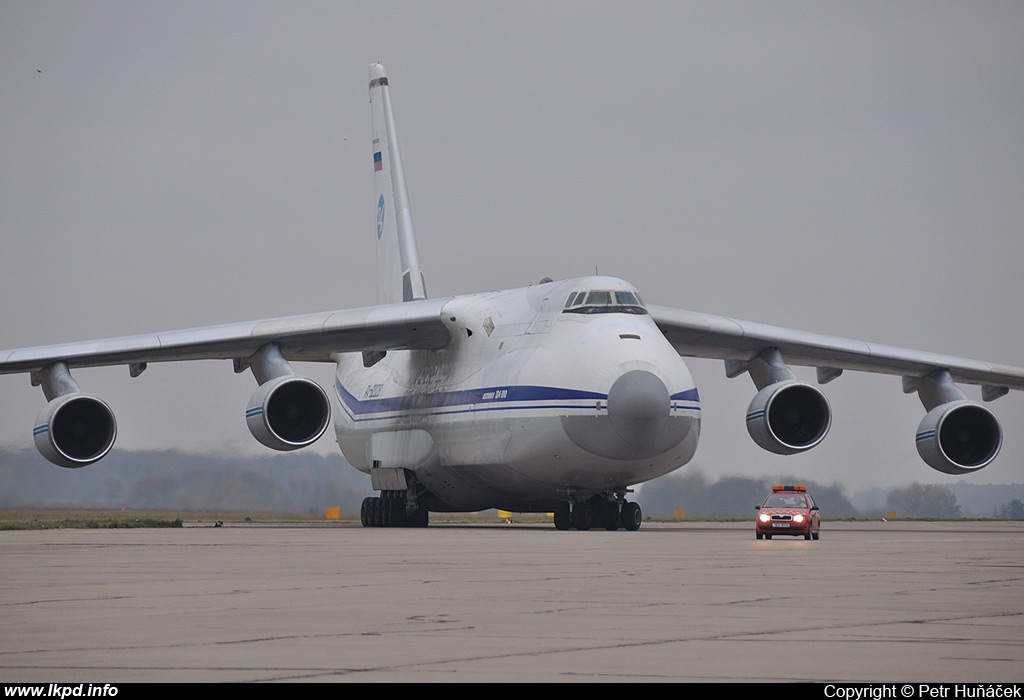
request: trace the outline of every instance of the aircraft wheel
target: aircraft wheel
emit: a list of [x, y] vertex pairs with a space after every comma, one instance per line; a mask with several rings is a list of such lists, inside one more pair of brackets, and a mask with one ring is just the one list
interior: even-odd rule
[[401, 499], [392, 497], [387, 499], [388, 504], [387, 513], [387, 526], [392, 527], [403, 527], [405, 519], [405, 506], [404, 499]]
[[642, 521], [642, 511], [639, 505], [634, 502], [628, 502], [623, 505], [622, 514], [622, 524], [627, 531], [635, 531], [640, 528]]
[[429, 512], [426, 508], [421, 506], [411, 517], [408, 524], [412, 527], [427, 527], [429, 520]]
[[571, 525], [569, 507], [568, 503], [558, 503], [554, 510], [554, 524], [557, 530], [568, 530]]
[[360, 519], [362, 527], [368, 527], [372, 526], [371, 518], [372, 508], [371, 497], [367, 497], [362, 500], [360, 511]]
[[606, 530], [613, 531], [617, 529], [620, 525], [620, 517], [617, 503], [605, 503], [601, 509], [601, 517]]
[[577, 530], [583, 531], [589, 530], [593, 523], [594, 514], [592, 505], [588, 502], [577, 503], [573, 513], [573, 523]]

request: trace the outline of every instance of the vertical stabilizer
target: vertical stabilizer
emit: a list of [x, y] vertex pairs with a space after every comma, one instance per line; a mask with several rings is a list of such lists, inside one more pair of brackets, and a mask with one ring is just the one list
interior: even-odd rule
[[378, 240], [378, 301], [383, 304], [426, 298], [425, 284], [419, 258], [391, 103], [387, 73], [380, 63], [369, 66], [369, 88], [372, 117], [373, 159], [376, 208], [376, 233]]

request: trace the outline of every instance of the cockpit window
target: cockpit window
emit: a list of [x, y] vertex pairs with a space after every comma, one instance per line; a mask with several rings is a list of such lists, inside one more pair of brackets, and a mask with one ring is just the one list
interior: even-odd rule
[[585, 303], [588, 305], [610, 305], [613, 303], [612, 296], [612, 292], [608, 291], [590, 291], [587, 295]]
[[589, 291], [570, 294], [563, 313], [572, 313], [588, 314], [601, 313], [619, 313], [646, 314], [647, 311], [639, 297], [636, 293], [629, 291], [599, 290]]
[[617, 291], [615, 294], [617, 304], [622, 305], [642, 306], [638, 296], [632, 292], [624, 291]]

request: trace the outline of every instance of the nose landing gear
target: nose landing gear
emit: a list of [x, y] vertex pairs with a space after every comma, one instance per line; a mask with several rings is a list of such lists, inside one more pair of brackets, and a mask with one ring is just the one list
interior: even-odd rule
[[578, 530], [588, 530], [596, 526], [612, 531], [621, 527], [628, 531], [638, 530], [642, 522], [642, 511], [637, 503], [625, 500], [625, 491], [617, 494], [609, 494], [610, 498], [598, 495], [584, 501], [569, 500], [558, 504], [554, 510], [554, 523], [557, 530], [567, 530], [573, 527]]
[[429, 516], [428, 510], [421, 504], [413, 501], [414, 508], [410, 510], [408, 506], [409, 501], [406, 490], [396, 491], [385, 490], [378, 496], [364, 498], [361, 507], [360, 516], [361, 524], [365, 527], [427, 527]]

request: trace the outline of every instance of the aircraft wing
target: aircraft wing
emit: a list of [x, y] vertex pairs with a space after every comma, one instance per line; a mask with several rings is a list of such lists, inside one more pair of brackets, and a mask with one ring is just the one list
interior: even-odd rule
[[[749, 363], [770, 348], [777, 348], [785, 362], [795, 365], [817, 367], [819, 383], [836, 378], [843, 369], [902, 376], [908, 380], [919, 379], [946, 369], [952, 381], [983, 386], [985, 400], [997, 398], [1011, 389], [1024, 391], [1024, 369], [968, 359], [800, 331], [713, 315], [664, 307], [652, 306], [649, 310], [654, 320], [680, 355], [692, 357], [724, 359], [729, 376], [741, 373]], [[911, 381], [906, 388], [914, 390]]]
[[311, 314], [115, 338], [0, 351], [0, 374], [39, 371], [55, 362], [64, 362], [68, 368], [119, 365], [143, 365], [149, 362], [214, 359], [246, 360], [268, 343], [276, 343], [285, 360], [324, 362], [333, 361], [333, 355], [340, 352], [381, 351], [403, 349], [432, 349], [442, 347], [450, 341], [449, 332], [441, 320], [441, 310], [448, 299], [431, 299], [413, 302]]

